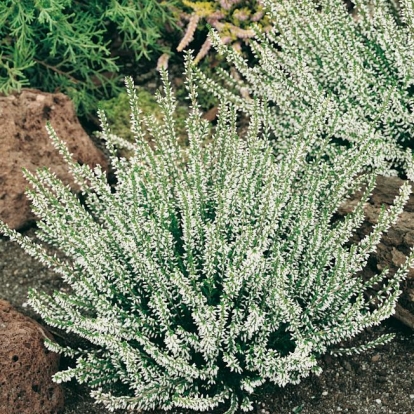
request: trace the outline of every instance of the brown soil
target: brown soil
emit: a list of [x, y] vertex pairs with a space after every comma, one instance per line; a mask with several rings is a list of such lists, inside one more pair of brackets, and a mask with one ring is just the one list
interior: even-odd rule
[[[392, 342], [375, 350], [350, 357], [336, 357], [326, 356], [320, 361], [324, 371], [319, 377], [313, 376], [306, 379], [299, 385], [290, 385], [282, 389], [268, 387], [257, 398], [255, 413], [272, 414], [295, 414], [364, 413], [373, 414], [377, 413], [414, 414], [414, 333], [391, 318], [380, 326], [363, 333], [358, 340], [369, 339], [380, 333], [394, 332], [397, 336]], [[39, 317], [25, 304], [28, 288], [36, 288], [50, 293], [57, 289], [65, 288], [58, 275], [43, 266], [24, 252], [20, 247], [4, 238], [0, 238], [0, 297], [9, 301], [20, 311], [42, 323]], [[64, 385], [66, 397], [64, 414], [105, 414], [110, 412], [99, 405], [95, 404], [89, 396], [87, 387], [72, 382]], [[62, 332], [51, 329], [59, 342], [73, 343], [78, 340]], [[31, 237], [35, 237], [35, 230], [31, 228], [23, 232]], [[68, 360], [62, 359], [60, 368], [64, 369], [68, 364]], [[224, 412], [216, 410], [214, 414]], [[117, 411], [122, 414], [126, 411]], [[178, 412], [183, 414], [184, 410]]]

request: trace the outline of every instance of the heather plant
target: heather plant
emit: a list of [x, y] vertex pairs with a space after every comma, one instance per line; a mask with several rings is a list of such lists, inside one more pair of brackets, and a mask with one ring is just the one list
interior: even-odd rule
[[28, 86], [50, 92], [60, 90], [71, 97], [80, 113], [96, 110], [96, 101], [115, 94], [119, 89], [117, 72], [123, 66], [113, 53], [113, 45], [117, 44], [117, 48], [127, 49], [137, 62], [144, 58], [148, 59], [156, 53], [160, 54], [166, 50], [159, 41], [164, 32], [164, 27], [177, 27], [173, 8], [177, 1], [162, 2], [154, 0], [141, 0], [132, 2], [128, 0], [91, 0], [87, 1], [57, 0], [5, 0], [0, 2], [0, 92], [7, 94]]
[[[325, 157], [328, 140], [325, 135], [342, 116], [322, 92], [315, 99], [315, 106], [307, 110], [301, 130], [287, 141], [283, 154], [271, 147], [267, 103], [256, 99], [248, 129], [242, 137], [237, 134], [235, 107], [223, 100], [215, 129], [200, 116], [192, 66], [187, 62], [187, 84], [191, 107], [186, 123], [189, 146], [180, 148], [175, 127], [175, 100], [163, 70], [164, 94], [156, 96], [163, 119], [142, 115], [132, 79], [126, 81], [131, 107], [131, 127], [136, 141], [132, 144], [112, 135], [103, 111], [99, 114], [118, 183], [112, 189], [102, 169], [77, 164], [49, 124], [48, 130], [53, 143], [63, 155], [84, 195], [83, 202], [47, 169], [25, 173], [32, 188], [27, 193], [39, 218], [38, 237], [63, 251], [65, 259], [50, 255], [43, 247], [0, 223], [1, 231], [61, 276], [71, 289], [47, 294], [31, 289], [28, 301], [49, 325], [83, 337], [87, 344], [77, 349], [46, 340], [47, 348], [74, 358], [75, 365], [54, 375], [55, 382], [74, 380], [90, 385], [93, 397], [109, 409], [189, 408], [201, 411], [221, 406], [227, 414], [252, 410], [256, 393], [266, 381], [281, 386], [298, 383], [312, 372], [320, 374], [319, 357], [328, 352], [336, 354], [358, 352], [388, 341], [391, 336], [381, 336], [369, 343], [352, 346], [346, 341], [391, 315], [400, 292], [399, 285], [414, 260], [414, 251], [392, 278], [385, 270], [366, 281], [360, 274], [383, 234], [396, 220], [409, 196], [410, 186], [404, 183], [393, 205], [382, 211], [372, 232], [357, 244], [346, 243], [364, 219], [363, 207], [373, 187], [374, 175], [363, 173], [372, 153], [382, 144], [371, 129], [360, 128], [359, 147]], [[334, 220], [335, 211], [346, 198], [360, 188], [364, 194], [352, 213], [340, 222]], [[115, 144], [128, 146], [135, 153], [128, 159], [116, 157]], [[144, 130], [151, 131], [155, 145], [149, 145]]]
[[[111, 133], [129, 142], [133, 143], [135, 139], [134, 134], [130, 127], [130, 103], [128, 93], [122, 92], [110, 100], [100, 101], [99, 106], [105, 113], [108, 122], [111, 126]], [[147, 90], [141, 87], [136, 87], [136, 92], [137, 98], [140, 104], [140, 110], [144, 116], [149, 117], [153, 116], [161, 122], [163, 118], [163, 114], [159, 110], [159, 106], [153, 94]], [[179, 145], [183, 146], [187, 144], [187, 136], [185, 126], [185, 122], [188, 112], [188, 107], [184, 102], [180, 102], [176, 107], [175, 112], [175, 124]], [[127, 157], [133, 153], [133, 151], [120, 147], [118, 150], [119, 154]], [[152, 139], [151, 134], [144, 126], [144, 134], [150, 143]], [[98, 137], [102, 136], [101, 132], [97, 130], [96, 134]]]
[[[211, 31], [211, 42], [242, 75], [241, 81], [236, 82], [223, 71], [219, 72], [219, 76], [226, 79], [233, 87], [237, 86], [252, 97], [260, 98], [270, 103], [269, 117], [275, 145], [281, 149], [305, 119], [308, 109], [315, 105], [315, 97], [320, 89], [326, 92], [341, 115], [335, 126], [333, 144], [327, 149], [328, 153], [343, 147], [355, 147], [359, 145], [359, 126], [363, 124], [373, 124], [378, 138], [383, 143], [379, 153], [373, 153], [367, 167], [373, 167], [385, 174], [399, 174], [414, 179], [413, 148], [414, 121], [413, 114], [414, 68], [412, 59], [414, 19], [414, 3], [409, 0], [402, 0], [398, 6], [394, 1], [382, 0], [369, 1], [365, 0], [354, 1], [356, 8], [351, 16], [341, 0], [264, 0], [273, 28], [266, 33], [256, 26], [256, 36], [249, 43], [256, 59], [254, 68], [240, 55], [222, 44], [219, 32]], [[218, 97], [225, 96], [250, 114], [254, 110], [253, 100], [245, 99], [230, 93], [198, 71], [201, 87], [214, 92]]]

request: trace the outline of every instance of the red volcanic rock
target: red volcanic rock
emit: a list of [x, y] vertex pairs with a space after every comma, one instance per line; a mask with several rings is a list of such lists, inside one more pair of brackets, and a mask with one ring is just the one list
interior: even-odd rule
[[44, 345], [44, 338], [53, 339], [51, 335], [38, 323], [15, 310], [7, 301], [0, 300], [0, 414], [56, 414], [60, 412], [64, 403], [64, 396], [61, 386], [53, 382], [51, 377], [58, 370], [59, 360], [59, 355], [47, 350]]
[[49, 167], [65, 184], [69, 184], [76, 192], [77, 188], [73, 183], [73, 179], [62, 157], [53, 146], [45, 128], [47, 121], [51, 123], [57, 134], [67, 145], [70, 151], [78, 162], [92, 166], [100, 164], [107, 170], [108, 164], [102, 152], [96, 148], [91, 140], [81, 126], [76, 116], [73, 105], [68, 97], [60, 93], [53, 94], [45, 93], [35, 90], [24, 90], [18, 94], [0, 98], [0, 219], [4, 221], [11, 227], [17, 229], [23, 227], [35, 218], [30, 208], [30, 203], [24, 193], [28, 183], [22, 172], [23, 166], [33, 173], [38, 167]]

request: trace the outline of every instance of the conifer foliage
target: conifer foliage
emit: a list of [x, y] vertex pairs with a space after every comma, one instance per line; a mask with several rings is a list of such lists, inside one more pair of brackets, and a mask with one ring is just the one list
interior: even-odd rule
[[[346, 244], [353, 231], [363, 220], [363, 205], [373, 188], [374, 176], [362, 174], [372, 151], [378, 150], [374, 132], [368, 131], [359, 137], [361, 146], [328, 159], [323, 156], [327, 138], [320, 130], [326, 119], [338, 118], [330, 101], [321, 95], [315, 107], [308, 111], [302, 130], [288, 142], [282, 158], [268, 143], [269, 130], [263, 127], [266, 104], [256, 100], [248, 130], [242, 135], [237, 133], [235, 108], [228, 101], [222, 104], [217, 126], [213, 129], [200, 115], [191, 66], [187, 62], [187, 84], [192, 105], [186, 126], [190, 146], [184, 150], [178, 145], [174, 124], [174, 101], [166, 73], [162, 73], [165, 89], [158, 97], [163, 122], [153, 117], [142, 117], [132, 79], [126, 82], [131, 105], [131, 128], [135, 136], [134, 155], [128, 159], [117, 158], [114, 143], [123, 141], [111, 134], [104, 113], [100, 112], [103, 131], [116, 173], [117, 187], [111, 188], [102, 169], [74, 163], [67, 149], [48, 125], [50, 137], [67, 161], [86, 198], [84, 204], [48, 170], [25, 173], [33, 189], [27, 193], [39, 218], [39, 238], [63, 250], [67, 260], [51, 256], [42, 247], [2, 224], [0, 230], [21, 245], [25, 250], [59, 273], [72, 290], [50, 295], [32, 289], [29, 302], [48, 324], [83, 337], [89, 345], [77, 350], [46, 340], [48, 348], [75, 358], [75, 366], [56, 374], [53, 378], [59, 382], [73, 379], [90, 385], [94, 398], [111, 410], [118, 408], [190, 408], [201, 411], [220, 406], [229, 414], [237, 410], [252, 411], [254, 402], [253, 392], [267, 381], [281, 386], [298, 382], [312, 372], [319, 373], [318, 357], [325, 353], [357, 352], [390, 340], [387, 336], [356, 348], [335, 348], [368, 327], [377, 324], [392, 313], [400, 291], [399, 286], [414, 258], [413, 253], [392, 278], [388, 279], [386, 270], [366, 282], [358, 275], [383, 234], [397, 218], [409, 196], [409, 185], [403, 185], [393, 206], [382, 212], [373, 232], [352, 248]], [[334, 222], [333, 217], [338, 207], [349, 194], [361, 188], [365, 194], [351, 215], [341, 222]], [[152, 131], [155, 146], [150, 146], [142, 134], [143, 123]], [[373, 284], [384, 286], [374, 296], [368, 293]]]
[[165, 27], [176, 27], [173, 9], [178, 4], [176, 0], [163, 1], [151, 0], [26, 0], [2, 0], [0, 4], [0, 93], [7, 94], [20, 90], [24, 87], [38, 88], [47, 92], [61, 91], [71, 98], [79, 114], [85, 115], [94, 112], [100, 99], [110, 97], [119, 92], [119, 71], [125, 71], [125, 64], [119, 56], [119, 48], [129, 51], [137, 63], [144, 58], [148, 59], [155, 53], [166, 51], [159, 41], [163, 34]]

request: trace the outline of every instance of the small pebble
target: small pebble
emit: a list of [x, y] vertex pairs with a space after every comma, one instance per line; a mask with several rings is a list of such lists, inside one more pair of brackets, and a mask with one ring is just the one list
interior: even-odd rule
[[348, 371], [348, 372], [352, 372], [353, 370], [351, 365], [348, 361], [344, 361], [343, 364], [344, 369]]
[[380, 358], [380, 356], [381, 355], [377, 354], [375, 355], [371, 358], [372, 362], [378, 362]]
[[327, 396], [328, 394], [327, 390], [326, 392], [325, 390], [323, 393], [322, 391], [322, 396]]
[[376, 399], [375, 401], [377, 404], [381, 404], [381, 400], [380, 399]]

